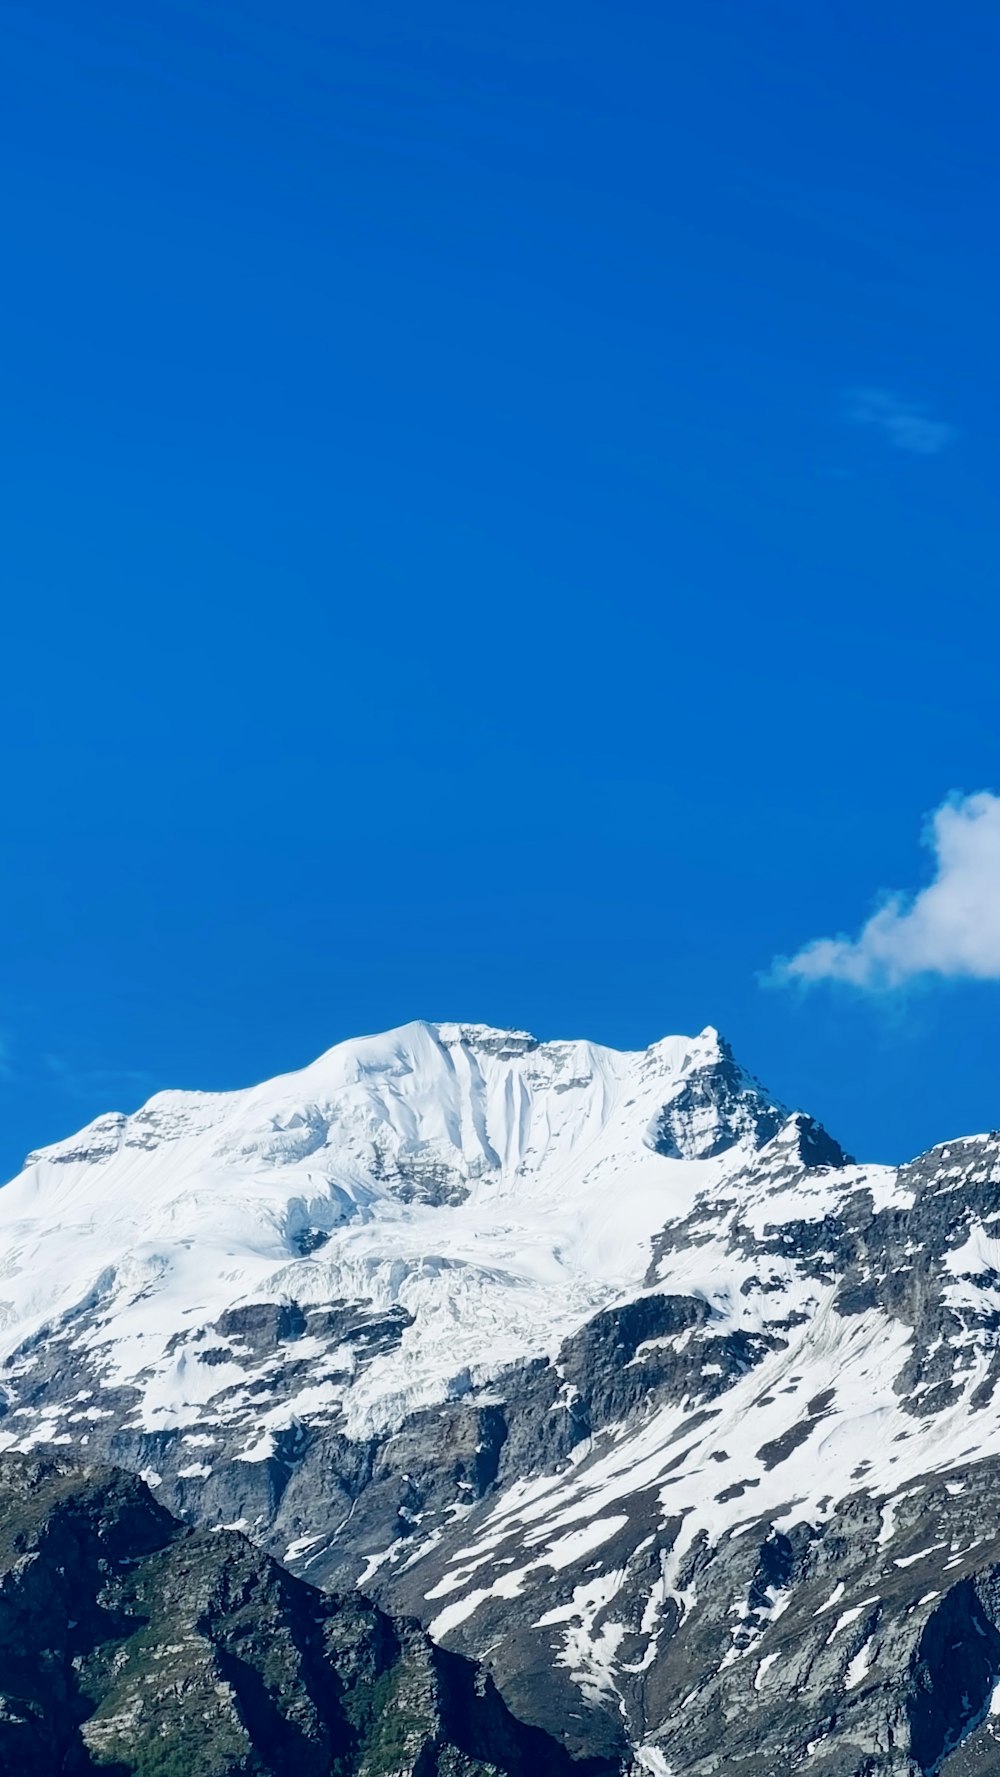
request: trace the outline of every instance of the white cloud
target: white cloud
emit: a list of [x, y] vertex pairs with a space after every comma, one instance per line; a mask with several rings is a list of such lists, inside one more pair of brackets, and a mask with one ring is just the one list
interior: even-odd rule
[[847, 416], [856, 423], [877, 429], [890, 444], [899, 450], [920, 455], [935, 455], [946, 449], [958, 436], [957, 428], [946, 422], [931, 417], [923, 407], [903, 400], [888, 390], [876, 388], [861, 388], [850, 391], [847, 400]]
[[833, 980], [876, 991], [896, 987], [919, 975], [1000, 981], [1000, 795], [983, 791], [949, 800], [933, 813], [925, 839], [937, 858], [935, 879], [911, 899], [896, 893], [866, 922], [857, 938], [840, 937], [815, 939], [791, 959], [779, 959], [772, 976], [780, 982]]

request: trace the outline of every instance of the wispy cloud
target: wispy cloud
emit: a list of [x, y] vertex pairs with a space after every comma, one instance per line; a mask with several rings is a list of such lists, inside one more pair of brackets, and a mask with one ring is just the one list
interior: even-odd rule
[[853, 422], [877, 430], [890, 445], [905, 452], [925, 456], [937, 455], [949, 447], [959, 436], [956, 426], [931, 416], [923, 406], [905, 400], [885, 388], [866, 387], [849, 390], [844, 404], [847, 418]]
[[58, 1054], [49, 1053], [42, 1058], [44, 1067], [58, 1082], [63, 1091], [74, 1097], [88, 1098], [97, 1093], [122, 1093], [132, 1096], [148, 1096], [157, 1086], [152, 1076], [143, 1070], [120, 1069], [109, 1067], [78, 1068]]
[[841, 981], [867, 991], [886, 991], [919, 976], [1000, 980], [1000, 795], [984, 791], [946, 801], [932, 816], [924, 839], [935, 855], [936, 871], [931, 883], [912, 897], [892, 894], [867, 922], [855, 939], [843, 936], [815, 939], [790, 959], [778, 959], [771, 974], [771, 981], [810, 984], [822, 981]]

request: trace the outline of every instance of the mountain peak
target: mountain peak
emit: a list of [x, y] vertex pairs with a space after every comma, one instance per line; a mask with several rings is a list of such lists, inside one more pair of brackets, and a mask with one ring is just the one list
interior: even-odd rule
[[100, 1358], [102, 1385], [141, 1386], [140, 1422], [149, 1428], [198, 1418], [200, 1396], [241, 1373], [237, 1356], [211, 1376], [175, 1354], [179, 1313], [195, 1330], [250, 1302], [358, 1302], [398, 1316], [396, 1345], [367, 1380], [325, 1379], [316, 1399], [320, 1412], [346, 1412], [352, 1426], [393, 1423], [417, 1403], [439, 1401], [506, 1362], [554, 1351], [591, 1311], [642, 1282], [655, 1234], [672, 1214], [685, 1214], [696, 1192], [767, 1141], [786, 1114], [736, 1063], [716, 1031], [663, 1038], [643, 1052], [620, 1051], [587, 1041], [541, 1042], [529, 1032], [477, 1023], [417, 1020], [381, 1034], [341, 1042], [302, 1069], [236, 1093], [161, 1092], [131, 1116], [109, 1114], [68, 1140], [38, 1152], [0, 1196], [0, 1237], [11, 1230], [0, 1359], [49, 1325], [71, 1325]]
[[793, 1112], [774, 1137], [773, 1146], [786, 1148], [804, 1165], [810, 1168], [840, 1168], [854, 1164], [853, 1158], [844, 1151], [836, 1141], [816, 1119], [804, 1112]]

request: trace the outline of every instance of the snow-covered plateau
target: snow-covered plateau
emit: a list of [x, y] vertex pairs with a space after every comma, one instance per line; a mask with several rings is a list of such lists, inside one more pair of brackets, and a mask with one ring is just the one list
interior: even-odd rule
[[777, 1104], [711, 1029], [632, 1053], [472, 1025], [420, 1023], [338, 1046], [304, 1069], [239, 1093], [161, 1092], [134, 1115], [106, 1114], [71, 1139], [35, 1153], [0, 1195], [0, 1448], [51, 1446], [138, 1469], [173, 1510], [197, 1522], [239, 1527], [318, 1584], [359, 1584], [454, 1647], [485, 1660], [514, 1711], [558, 1734], [572, 1750], [674, 1777], [721, 1771], [966, 1777], [1000, 1768], [993, 1701], [1000, 1679], [1000, 1136], [954, 1140], [902, 1168], [856, 1165], [810, 1117]]

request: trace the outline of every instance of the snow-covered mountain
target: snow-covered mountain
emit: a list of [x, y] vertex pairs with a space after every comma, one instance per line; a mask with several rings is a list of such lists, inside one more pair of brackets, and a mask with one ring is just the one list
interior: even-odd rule
[[308, 1068], [241, 1093], [161, 1093], [133, 1117], [105, 1116], [71, 1140], [39, 1152], [0, 1194], [0, 1356], [6, 1404], [0, 1446], [53, 1445], [141, 1470], [172, 1509], [200, 1523], [238, 1525], [314, 1583], [360, 1585], [490, 1667], [510, 1706], [580, 1752], [619, 1757], [661, 1777], [739, 1769], [749, 1777], [807, 1768], [825, 1777], [944, 1771], [953, 1777], [1000, 1769], [990, 1704], [1000, 1688], [1000, 1407], [1000, 1136], [955, 1141], [900, 1169], [855, 1165], [810, 1118], [777, 1105], [711, 1030], [632, 1054], [475, 1026], [416, 1024], [333, 1049]]
[[[695, 1039], [669, 1038], [641, 1054], [623, 1054], [585, 1042], [541, 1044], [524, 1033], [416, 1022], [384, 1036], [338, 1045], [309, 1067], [250, 1090], [224, 1094], [161, 1092], [133, 1116], [105, 1115], [69, 1140], [30, 1155], [23, 1171], [0, 1195], [0, 1359], [45, 1328], [58, 1330], [103, 1388], [122, 1383], [137, 1389], [134, 1422], [149, 1432], [201, 1423], [208, 1403], [225, 1397], [228, 1415], [239, 1417], [239, 1385], [247, 1380], [237, 1352], [212, 1329], [222, 1314], [242, 1304], [294, 1301], [306, 1312], [347, 1301], [399, 1316], [405, 1327], [394, 1347], [360, 1368], [348, 1348], [313, 1331], [310, 1388], [268, 1415], [255, 1399], [245, 1417], [248, 1455], [270, 1449], [272, 1428], [338, 1417], [353, 1435], [387, 1432], [414, 1408], [463, 1395], [511, 1361], [550, 1352], [594, 1311], [642, 1284], [653, 1234], [715, 1181], [760, 1132], [777, 1129], [782, 1114], [734, 1064], [713, 1030]], [[35, 1435], [71, 1437], [81, 1417], [64, 1414], [37, 1426]]]

